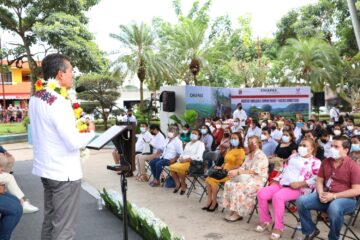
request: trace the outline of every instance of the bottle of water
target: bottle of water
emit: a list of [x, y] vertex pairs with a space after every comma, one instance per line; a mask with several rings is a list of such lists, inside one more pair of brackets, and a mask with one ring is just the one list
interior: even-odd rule
[[302, 240], [303, 238], [302, 230], [301, 225], [301, 223], [298, 223], [296, 229], [295, 235], [293, 239], [296, 240]]
[[101, 211], [102, 209], [103, 211], [103, 201], [101, 196], [100, 195], [97, 199], [97, 210]]

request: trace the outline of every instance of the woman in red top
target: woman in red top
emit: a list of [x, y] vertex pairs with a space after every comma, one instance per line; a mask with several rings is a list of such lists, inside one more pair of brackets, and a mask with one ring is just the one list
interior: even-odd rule
[[224, 133], [224, 129], [222, 128], [222, 124], [221, 120], [217, 120], [216, 123], [216, 127], [214, 131], [212, 132], [215, 142], [216, 148], [219, 144], [220, 146], [221, 141], [223, 138]]

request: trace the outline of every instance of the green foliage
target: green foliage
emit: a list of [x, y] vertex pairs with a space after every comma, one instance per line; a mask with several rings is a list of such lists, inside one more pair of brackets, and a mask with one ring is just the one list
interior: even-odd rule
[[[78, 81], [77, 84], [81, 86], [87, 86], [87, 88], [92, 90], [83, 92], [78, 94], [78, 98], [92, 103], [92, 104], [97, 106], [96, 110], [100, 113], [104, 122], [105, 127], [107, 130], [107, 124], [108, 118], [114, 109], [115, 102], [120, 96], [118, 89], [124, 79], [118, 79], [109, 73], [102, 73], [104, 74], [99, 74], [85, 75], [81, 76]], [[91, 108], [91, 106], [88, 107]]]
[[26, 133], [26, 128], [23, 123], [5, 123], [7, 124], [1, 123], [0, 126], [0, 135], [18, 134], [25, 133]]
[[170, 119], [174, 121], [177, 124], [181, 126], [187, 124], [191, 127], [195, 127], [195, 125], [198, 119], [199, 115], [197, 111], [192, 109], [189, 109], [183, 112], [179, 117], [174, 114], [170, 116]]
[[91, 34], [86, 30], [87, 19], [84, 12], [96, 4], [99, 0], [86, 0], [62, 1], [60, 5], [57, 1], [40, 0], [36, 1], [14, 1], [0, 0], [0, 27], [13, 33], [19, 36], [22, 42], [13, 52], [14, 61], [19, 61], [26, 57], [29, 62], [33, 83], [36, 79], [37, 69], [36, 63], [33, 58], [31, 47], [43, 41], [46, 45], [56, 49], [56, 50], [70, 55], [74, 64], [82, 71], [86, 72], [93, 71], [100, 71], [104, 62], [100, 52], [94, 42], [92, 42], [93, 38]]

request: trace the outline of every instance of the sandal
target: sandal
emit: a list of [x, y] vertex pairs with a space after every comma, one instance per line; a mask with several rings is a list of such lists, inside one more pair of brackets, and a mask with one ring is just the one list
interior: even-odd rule
[[268, 230], [270, 233], [271, 229], [271, 224], [269, 223], [264, 223], [260, 225], [258, 225], [256, 226], [255, 231], [260, 233], [266, 231], [264, 230]]
[[269, 239], [272, 240], [276, 240], [281, 238], [281, 234], [276, 233], [272, 232]]
[[148, 178], [147, 174], [142, 174], [142, 176], [141, 174], [137, 180], [141, 182], [148, 182], [149, 180], [149, 176]]

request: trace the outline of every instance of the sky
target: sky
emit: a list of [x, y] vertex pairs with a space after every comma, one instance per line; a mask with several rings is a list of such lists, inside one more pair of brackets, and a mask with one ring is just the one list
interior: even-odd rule
[[[108, 52], [119, 49], [119, 42], [108, 35], [111, 33], [119, 33], [119, 24], [139, 23], [143, 22], [150, 23], [153, 17], [160, 17], [166, 21], [175, 23], [176, 19], [171, 0], [101, 0], [99, 4], [93, 7], [87, 14], [89, 18], [89, 29], [94, 35], [101, 50]], [[234, 26], [236, 26], [237, 18], [246, 14], [250, 14], [252, 18], [252, 28], [254, 37], [271, 37], [276, 29], [276, 24], [290, 9], [298, 8], [304, 5], [317, 2], [317, 0], [213, 0], [210, 10], [211, 19], [220, 16], [228, 14], [230, 17]], [[185, 15], [191, 7], [193, 0], [182, 0], [183, 12]], [[201, 4], [205, 0], [200, 0]]]

